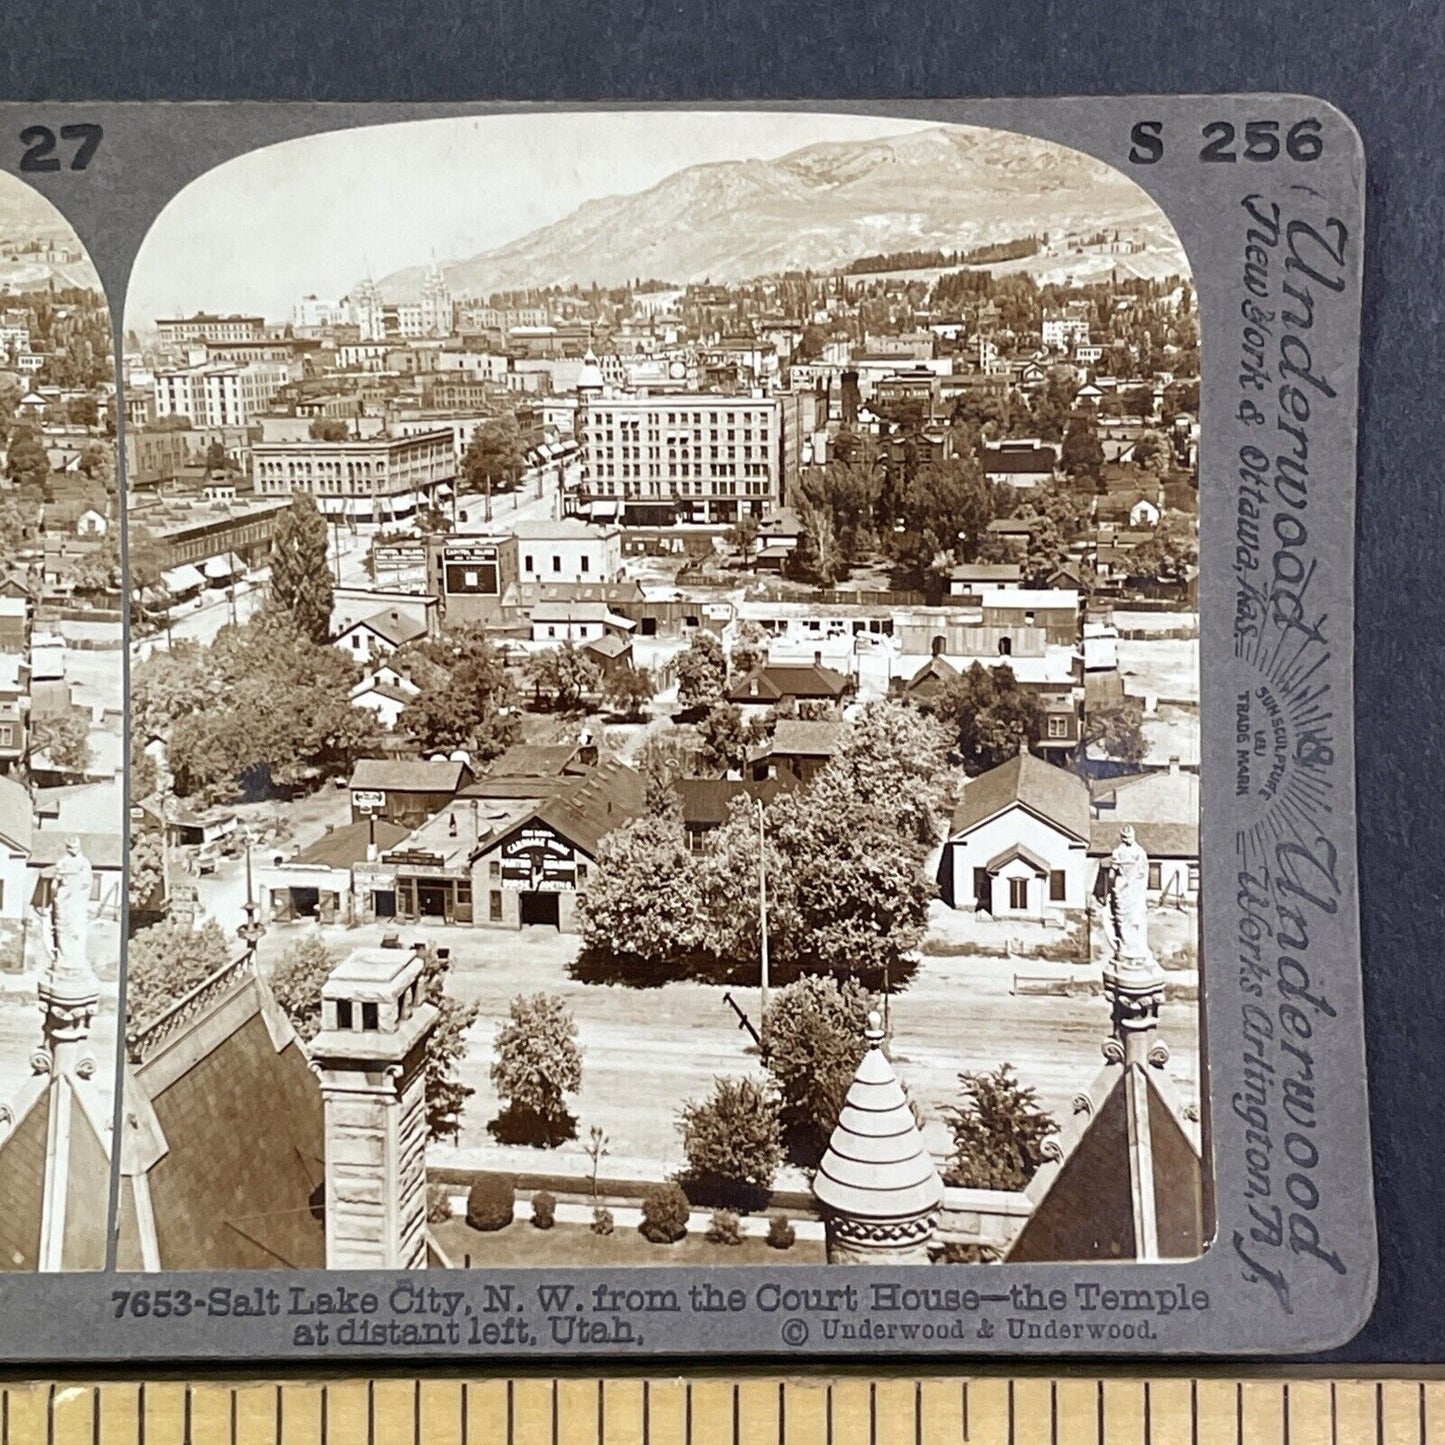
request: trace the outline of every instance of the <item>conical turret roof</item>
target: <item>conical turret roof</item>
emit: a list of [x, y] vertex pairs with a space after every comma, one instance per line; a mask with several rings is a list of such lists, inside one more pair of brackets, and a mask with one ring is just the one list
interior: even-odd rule
[[883, 1037], [878, 1014], [869, 1015], [869, 1047], [859, 1065], [811, 1188], [817, 1200], [830, 1214], [846, 1219], [883, 1223], [921, 1218], [935, 1211], [943, 1200], [943, 1185], [890, 1061], [880, 1047]]

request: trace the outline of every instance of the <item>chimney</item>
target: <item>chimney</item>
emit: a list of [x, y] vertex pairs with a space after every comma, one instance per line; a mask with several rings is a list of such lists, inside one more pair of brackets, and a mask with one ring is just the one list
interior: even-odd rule
[[312, 1067], [319, 1079], [324, 1105], [326, 1265], [329, 1269], [420, 1269], [426, 1264], [425, 1094], [425, 1048], [439, 1016], [434, 1005], [423, 1001], [422, 979], [425, 945], [416, 944], [410, 956], [379, 948], [357, 949], [334, 969], [322, 989], [322, 1029], [309, 1046]]
[[823, 664], [823, 655], [821, 650], [815, 650], [813, 659], [815, 667], [821, 667]]
[[1177, 755], [1171, 755], [1168, 760], [1168, 773], [1172, 776], [1177, 776], [1180, 771], [1180, 757]]

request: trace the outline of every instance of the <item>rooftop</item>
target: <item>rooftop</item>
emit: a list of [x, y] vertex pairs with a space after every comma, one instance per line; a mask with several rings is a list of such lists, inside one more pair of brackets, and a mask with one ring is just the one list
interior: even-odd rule
[[1084, 842], [1090, 837], [1089, 793], [1082, 778], [1024, 751], [967, 782], [952, 819], [951, 834], [955, 836], [969, 831], [1017, 803]]

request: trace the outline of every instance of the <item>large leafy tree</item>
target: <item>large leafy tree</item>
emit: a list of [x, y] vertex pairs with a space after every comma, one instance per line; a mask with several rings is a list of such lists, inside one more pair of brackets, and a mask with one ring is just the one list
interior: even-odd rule
[[[459, 1132], [461, 1110], [473, 1090], [457, 1077], [457, 1065], [467, 1052], [467, 1032], [478, 1016], [479, 1004], [465, 1003], [444, 993], [449, 964], [429, 945], [423, 959], [422, 989], [424, 1001], [437, 1006], [439, 1017], [428, 1040], [424, 1068], [424, 1097], [429, 1138], [438, 1139], [453, 1137]], [[272, 991], [303, 1041], [309, 1043], [321, 1029], [323, 986], [338, 960], [318, 934], [310, 934], [291, 946], [276, 965], [271, 978]]]
[[1126, 699], [1119, 702], [1086, 707], [1082, 740], [1085, 746], [1096, 745], [1111, 759], [1133, 765], [1141, 764], [1147, 752], [1147, 743], [1142, 730], [1143, 714], [1139, 703]]
[[679, 704], [685, 709], [710, 706], [720, 700], [727, 678], [727, 661], [720, 642], [714, 634], [704, 629], [697, 632], [687, 649], [679, 656], [676, 664]]
[[990, 1073], [960, 1073], [961, 1103], [943, 1109], [953, 1134], [954, 1151], [948, 1176], [949, 1183], [965, 1187], [1015, 1191], [1023, 1191], [1043, 1161], [1042, 1142], [1059, 1129], [1055, 1119], [1039, 1105], [1036, 1089], [1020, 1085], [1011, 1065], [1006, 1063]]
[[229, 938], [213, 918], [195, 926], [187, 919], [172, 917], [136, 933], [129, 941], [126, 953], [126, 981], [125, 994], [129, 1029], [143, 1029], [220, 968], [240, 957], [242, 946]]
[[805, 1165], [816, 1165], [836, 1123], [846, 1093], [868, 1044], [864, 1034], [872, 999], [856, 980], [806, 976], [775, 992], [769, 1007], [762, 1034], [762, 1059], [781, 1096], [780, 1118], [793, 1154]]
[[723, 773], [742, 768], [746, 760], [748, 740], [740, 709], [736, 705], [720, 702], [714, 704], [698, 725], [702, 759], [710, 768]]
[[652, 965], [687, 959], [697, 945], [701, 908], [698, 872], [688, 847], [679, 810], [670, 809], [664, 812], [649, 812], [624, 824], [601, 841], [581, 907], [581, 926], [586, 945], [608, 955]]
[[358, 675], [355, 666], [337, 649], [297, 633], [288, 615], [269, 608], [241, 627], [225, 627], [210, 648], [179, 647], [168, 653], [157, 653], [137, 667], [133, 675], [133, 719], [147, 737], [165, 737], [169, 764], [179, 793], [221, 799], [268, 797], [274, 790], [306, 788], [346, 771], [377, 744], [376, 719], [366, 710], [352, 706], [349, 695]]
[[987, 668], [976, 660], [965, 673], [949, 681], [933, 707], [937, 714], [956, 734], [956, 749], [968, 774], [978, 774], [997, 766], [1042, 736], [1044, 714], [1037, 700], [1022, 689], [1008, 664]]
[[43, 718], [34, 721], [30, 731], [29, 746], [31, 755], [43, 754], [58, 772], [77, 776], [83, 775], [91, 765], [91, 750], [89, 740], [89, 726], [85, 716], [76, 710]]
[[509, 1131], [552, 1146], [575, 1134], [575, 1121], [566, 1107], [567, 1096], [579, 1092], [582, 1080], [582, 1051], [577, 1041], [577, 1025], [560, 997], [543, 993], [513, 998], [508, 1017], [497, 1034], [490, 1077], [510, 1116]]
[[868, 703], [849, 730], [829, 768], [841, 777], [846, 793], [858, 803], [877, 809], [889, 819], [899, 835], [925, 847], [938, 841], [940, 818], [947, 798], [949, 775], [947, 756], [951, 740], [945, 726], [931, 714], [893, 702]]
[[466, 750], [476, 762], [498, 756], [515, 739], [518, 723], [515, 691], [502, 659], [481, 628], [465, 627], [401, 650], [394, 661], [422, 691], [406, 708], [405, 725], [426, 752]]
[[532, 686], [536, 703], [556, 711], [570, 711], [580, 706], [585, 695], [593, 690], [597, 684], [599, 669], [589, 656], [578, 650], [570, 639], [557, 647], [531, 654], [525, 663], [524, 674]]
[[603, 698], [605, 705], [628, 720], [642, 720], [646, 718], [649, 706], [654, 694], [654, 683], [649, 669], [629, 666], [615, 670], [606, 680], [603, 692]]
[[334, 592], [328, 561], [327, 523], [309, 493], [299, 492], [294, 495], [290, 509], [278, 518], [270, 556], [270, 595], [274, 604], [290, 616], [299, 635], [321, 643], [329, 638]]
[[9, 477], [22, 489], [38, 490], [44, 486], [50, 474], [49, 460], [39, 428], [27, 423], [17, 427], [10, 440], [7, 464]]
[[1070, 418], [1063, 437], [1060, 456], [1060, 467], [1069, 476], [1076, 480], [1099, 481], [1104, 461], [1104, 452], [1093, 412], [1080, 410]]
[[468, 490], [475, 492], [503, 490], [515, 487], [526, 468], [527, 458], [519, 426], [514, 414], [508, 412], [482, 423], [474, 432], [462, 459], [462, 474]]

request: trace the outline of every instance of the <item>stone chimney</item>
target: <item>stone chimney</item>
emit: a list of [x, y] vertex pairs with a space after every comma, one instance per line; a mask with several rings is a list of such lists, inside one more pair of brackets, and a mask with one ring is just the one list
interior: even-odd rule
[[869, 1046], [859, 1066], [811, 1186], [825, 1219], [827, 1262], [838, 1264], [928, 1263], [928, 1250], [943, 1197], [943, 1185], [902, 1088], [881, 1046], [884, 1036], [879, 1015], [872, 1012], [865, 1035]]
[[426, 1263], [424, 1062], [427, 1043], [439, 1016], [435, 1007], [423, 1001], [423, 959], [421, 947], [409, 954], [378, 948], [356, 949], [333, 970], [322, 990], [322, 1030], [309, 1045], [311, 1064], [320, 1081], [325, 1115], [326, 1268], [398, 1269], [423, 1267]]
[[599, 761], [599, 750], [595, 737], [590, 728], [584, 727], [579, 734], [576, 755], [578, 763], [586, 767], [595, 767]]

